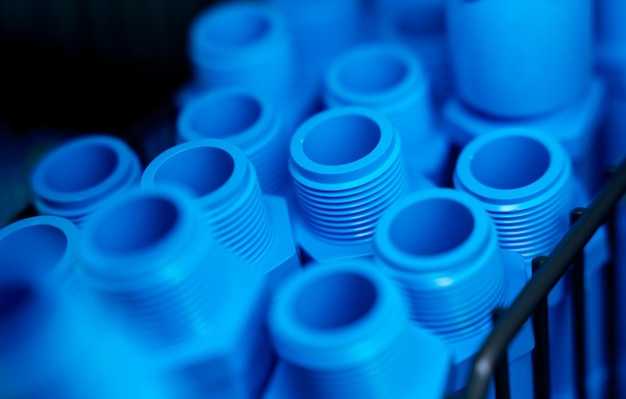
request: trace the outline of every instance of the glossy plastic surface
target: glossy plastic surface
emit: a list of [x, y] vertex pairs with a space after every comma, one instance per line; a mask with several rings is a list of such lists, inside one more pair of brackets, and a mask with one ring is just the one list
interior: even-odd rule
[[295, 241], [314, 259], [320, 261], [371, 254], [371, 242], [375, 226], [383, 210], [408, 192], [410, 188], [399, 136], [390, 121], [380, 113], [366, 108], [344, 107], [322, 112], [306, 121], [293, 136], [291, 143], [289, 168], [294, 184], [297, 212], [294, 216]]
[[276, 103], [270, 100], [267, 96], [242, 88], [225, 88], [212, 90], [187, 104], [181, 111], [177, 119], [177, 139], [179, 143], [200, 139], [211, 138], [227, 140], [239, 146], [254, 165], [263, 191], [267, 193], [278, 193], [284, 190], [290, 181], [287, 169], [288, 145], [290, 137]]
[[[522, 258], [501, 249], [498, 245], [496, 228], [479, 202], [467, 194], [449, 189], [431, 189], [409, 195], [388, 208], [380, 219], [375, 236], [375, 258], [387, 275], [391, 277], [402, 290], [411, 308], [411, 317], [417, 324], [433, 331], [447, 343], [453, 352], [452, 391], [461, 391], [466, 381], [468, 368], [481, 343], [491, 330], [493, 309], [507, 305], [524, 283]], [[511, 347], [509, 354], [513, 397], [523, 398], [532, 397], [532, 376], [530, 364], [530, 352], [534, 344], [532, 334], [527, 327]]]
[[489, 0], [474, 1], [458, 0], [448, 0], [446, 12], [448, 39], [457, 95], [464, 104], [485, 114], [497, 117], [523, 117], [536, 116], [554, 111], [572, 103], [587, 90], [592, 73], [593, 5], [591, 0], [574, 0], [564, 3], [541, 0], [511, 0], [507, 1]]
[[146, 169], [142, 178], [142, 186], [147, 187], [163, 186], [176, 184], [190, 190], [193, 194], [195, 203], [201, 208], [203, 217], [214, 239], [249, 263], [249, 268], [267, 275], [271, 291], [287, 275], [299, 269], [299, 263], [291, 232], [291, 226], [285, 201], [279, 197], [262, 195], [255, 169], [252, 164], [238, 147], [226, 141], [217, 139], [204, 139], [191, 141], [168, 149], [152, 161]]
[[190, 381], [193, 390], [198, 394], [229, 398], [247, 397], [257, 395], [272, 366], [273, 356], [264, 328], [267, 297], [262, 276], [250, 269], [244, 261], [218, 244], [211, 236], [199, 210], [185, 190], [169, 185], [165, 188], [139, 189], [113, 200], [85, 225], [83, 243], [81, 247], [81, 270], [87, 284], [121, 317], [135, 325], [146, 342], [159, 356], [157, 360], [165, 369]]
[[122, 140], [111, 136], [101, 135], [90, 135], [65, 142], [48, 152], [36, 165], [31, 176], [31, 185], [35, 198], [34, 204], [39, 213], [61, 216], [69, 219], [80, 226], [96, 210], [115, 196], [137, 185], [141, 171], [139, 159], [130, 147]]
[[400, 135], [404, 156], [411, 176], [425, 176], [438, 184], [443, 184], [449, 161], [449, 146], [447, 138], [436, 125], [430, 90], [430, 80], [419, 59], [407, 48], [397, 44], [371, 44], [357, 47], [346, 52], [332, 63], [327, 72], [324, 83], [324, 101], [327, 107], [357, 106], [368, 107], [376, 110], [388, 117]]
[[411, 325], [407, 310], [399, 292], [389, 279], [378, 271], [372, 261], [355, 260], [314, 265], [285, 286], [282, 297], [271, 305], [269, 325], [275, 347], [283, 360], [265, 398], [344, 398], [348, 397], [371, 398], [389, 397], [400, 398], [442, 398], [448, 380], [449, 353], [443, 341], [421, 328]]

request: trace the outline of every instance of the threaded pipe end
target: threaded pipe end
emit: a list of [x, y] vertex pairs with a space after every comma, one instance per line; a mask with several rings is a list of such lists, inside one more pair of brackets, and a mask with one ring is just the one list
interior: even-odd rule
[[213, 90], [188, 104], [182, 111], [177, 121], [177, 138], [179, 143], [206, 138], [224, 139], [231, 142], [241, 148], [255, 167], [263, 191], [267, 193], [277, 193], [288, 183], [287, 162], [288, 144], [283, 129], [282, 121], [273, 103], [265, 95], [243, 88], [225, 88]]
[[139, 189], [118, 198], [100, 211], [85, 225], [80, 256], [82, 273], [90, 285], [124, 313], [130, 316], [152, 343], [165, 346], [175, 344], [208, 332], [222, 305], [220, 301], [225, 291], [222, 265], [212, 265], [211, 254], [215, 246], [197, 209], [188, 195], [176, 187], [170, 186], [166, 188]]
[[400, 134], [403, 147], [407, 154], [414, 154], [418, 148], [420, 139], [430, 134], [432, 127], [432, 120], [428, 77], [418, 60], [404, 47], [393, 44], [370, 44], [353, 49], [335, 60], [327, 72], [324, 87], [324, 101], [328, 107], [350, 106], [348, 105], [369, 107], [378, 110], [388, 118]]
[[408, 190], [407, 176], [399, 136], [387, 118], [376, 111], [364, 108], [346, 107], [322, 112], [305, 122], [292, 137], [290, 152], [291, 156], [289, 165], [298, 203], [304, 217], [310, 227], [321, 236], [333, 240], [361, 242], [370, 240], [381, 213], [391, 204], [406, 194]]
[[337, 398], [356, 397], [362, 398], [401, 397], [415, 385], [417, 369], [413, 364], [420, 359], [417, 344], [410, 334], [410, 322], [400, 295], [390, 282], [369, 261], [357, 260], [313, 267], [287, 284], [280, 298], [271, 305], [269, 320], [269, 326], [276, 349], [298, 380], [303, 391], [309, 393], [311, 397]]
[[118, 194], [126, 191], [137, 184], [141, 173], [140, 161], [131, 148], [120, 139], [104, 135], [91, 135], [66, 142], [53, 149], [41, 158], [35, 167], [31, 176], [31, 185], [35, 198], [34, 204], [39, 213], [65, 217], [80, 226], [97, 209], [106, 201]]
[[484, 135], [470, 142], [462, 151], [458, 159], [454, 177], [455, 187], [470, 194], [479, 200], [495, 222], [501, 247], [517, 252], [529, 261], [538, 256], [550, 253], [569, 227], [569, 211], [573, 205], [573, 182], [571, 162], [563, 149], [554, 139], [528, 130], [509, 129]]
[[274, 238], [274, 234], [266, 205], [258, 181], [254, 167], [237, 146], [224, 140], [211, 139], [193, 141], [170, 148], [155, 158], [146, 169], [142, 178], [142, 185], [148, 187], [166, 184], [177, 184], [185, 187], [193, 193], [216, 240], [231, 250], [252, 263], [258, 263], [268, 251]]
[[377, 260], [402, 289], [412, 310], [412, 319], [435, 331], [447, 340], [452, 340], [482, 331], [491, 324], [491, 313], [494, 308], [503, 304], [506, 299], [508, 289], [494, 225], [479, 203], [467, 194], [448, 189], [429, 189], [406, 197], [390, 207], [379, 221], [374, 240], [375, 254]]
[[250, 3], [224, 4], [210, 8], [196, 19], [190, 30], [190, 45], [189, 54], [200, 84], [211, 87], [221, 87], [242, 86], [254, 88], [269, 94], [274, 98], [283, 95], [292, 83], [294, 70], [294, 63], [289, 32], [281, 15], [269, 5]]

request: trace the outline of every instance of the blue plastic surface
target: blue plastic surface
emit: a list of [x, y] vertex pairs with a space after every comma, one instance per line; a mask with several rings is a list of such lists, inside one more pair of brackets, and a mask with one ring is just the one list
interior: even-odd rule
[[[380, 219], [375, 236], [375, 255], [377, 262], [402, 290], [410, 306], [412, 319], [419, 325], [431, 330], [447, 343], [453, 353], [452, 391], [460, 391], [466, 382], [468, 370], [472, 359], [491, 330], [493, 309], [507, 305], [525, 283], [522, 257], [499, 248], [495, 225], [479, 202], [466, 193], [449, 189], [431, 189], [409, 195], [388, 208]], [[509, 349], [510, 372], [513, 398], [533, 398], [530, 356], [534, 341], [531, 330], [526, 326]]]
[[77, 399], [81, 398], [116, 399], [127, 397], [139, 397], [149, 399], [181, 399], [174, 384], [162, 377], [160, 370], [151, 363], [152, 356], [138, 347], [129, 334], [98, 308], [86, 306], [82, 297], [77, 297], [55, 285], [53, 280], [48, 280], [32, 270], [17, 274], [2, 265], [0, 287], [0, 398], [40, 398]]
[[600, 124], [604, 115], [605, 102], [605, 85], [602, 79], [596, 78], [588, 88], [587, 92], [574, 103], [555, 112], [537, 117], [529, 118], [491, 118], [471, 110], [455, 100], [450, 100], [446, 105], [443, 111], [445, 117], [451, 127], [450, 136], [458, 145], [462, 147], [475, 138], [499, 129], [515, 127], [537, 130], [557, 140], [566, 150], [573, 162], [575, 176], [584, 182], [589, 192], [594, 192], [603, 184], [601, 154], [602, 143], [599, 139], [599, 132]]
[[449, 351], [440, 339], [421, 328], [410, 323], [407, 308], [395, 286], [368, 260], [351, 261], [312, 265], [302, 274], [285, 285], [283, 294], [270, 308], [269, 325], [274, 344], [282, 359], [265, 399], [292, 398], [407, 398], [442, 399], [448, 381]]
[[554, 111], [572, 103], [588, 89], [592, 71], [593, 8], [591, 0], [572, 0], [565, 3], [541, 0], [511, 0], [507, 1], [489, 0], [478, 1], [448, 0], [446, 12], [448, 40], [457, 94], [463, 103], [483, 113], [497, 117], [523, 117], [536, 116]]
[[15, 222], [0, 229], [0, 262], [13, 269], [12, 273], [18, 273], [23, 276], [36, 276], [49, 278], [61, 285], [72, 285], [76, 277], [75, 272], [79, 242], [79, 230], [73, 223], [66, 219], [55, 216], [35, 216]]
[[322, 112], [306, 121], [296, 132], [291, 140], [289, 169], [293, 179], [297, 211], [293, 216], [295, 240], [314, 260], [323, 261], [371, 254], [371, 242], [375, 226], [382, 211], [410, 191], [407, 171], [398, 134], [389, 120], [378, 112], [366, 108], [345, 107]]
[[272, 366], [274, 357], [264, 328], [266, 307], [268, 298], [261, 275], [253, 270], [241, 259], [218, 244], [211, 236], [192, 198], [182, 189], [171, 185], [165, 188], [139, 189], [113, 200], [86, 223], [83, 232], [84, 238], [81, 247], [81, 271], [87, 284], [121, 317], [136, 326], [148, 345], [159, 353], [158, 361], [164, 368], [189, 380], [196, 395], [211, 395], [224, 398], [257, 396]]
[[191, 191], [214, 238], [224, 246], [240, 256], [248, 263], [250, 268], [267, 276], [270, 291], [273, 291], [283, 278], [299, 269], [299, 262], [291, 232], [291, 225], [285, 200], [279, 197], [262, 194], [254, 167], [241, 150], [233, 144], [219, 139], [196, 140], [170, 148], [154, 159], [146, 169], [142, 178], [142, 186], [149, 187], [177, 184]]
[[316, 88], [320, 83], [325, 70], [334, 58], [350, 48], [366, 39], [364, 20], [364, 8], [361, 0], [319, 0], [315, 1], [299, 0], [270, 0], [271, 4], [283, 15], [293, 40], [294, 51], [301, 81]]
[[400, 43], [410, 48], [423, 64], [431, 80], [432, 92], [436, 105], [440, 106], [446, 99], [454, 94], [452, 73], [445, 26], [445, 0], [423, 0], [419, 1], [407, 0], [376, 0], [377, 12], [376, 17], [380, 36], [383, 40]]
[[96, 210], [115, 196], [137, 185], [141, 172], [141, 166], [138, 157], [124, 141], [115, 137], [103, 135], [90, 135], [68, 141], [54, 148], [41, 158], [35, 167], [31, 176], [31, 185], [35, 198], [34, 204], [39, 213], [65, 217], [80, 226]]
[[241, 148], [254, 166], [264, 193], [278, 193], [284, 191], [290, 180], [287, 168], [288, 146], [290, 134], [284, 126], [283, 119], [275, 103], [266, 96], [244, 88], [225, 88], [212, 90], [187, 104], [181, 111], [177, 120], [177, 139], [178, 143], [206, 138], [212, 138], [228, 140]]
[[332, 63], [326, 74], [324, 88], [324, 100], [327, 107], [362, 106], [378, 110], [390, 120], [400, 135], [404, 156], [411, 176], [425, 176], [439, 185], [444, 184], [449, 161], [449, 146], [447, 137], [435, 125], [430, 88], [430, 81], [420, 61], [408, 48], [395, 44], [370, 44], [354, 48], [346, 52]]
[[275, 99], [282, 98], [289, 90], [295, 76], [295, 61], [292, 48], [292, 40], [283, 17], [271, 5], [249, 2], [234, 2], [209, 8], [196, 18], [190, 30], [189, 56], [194, 68], [195, 78], [199, 85], [207, 88], [241, 86], [257, 89]]

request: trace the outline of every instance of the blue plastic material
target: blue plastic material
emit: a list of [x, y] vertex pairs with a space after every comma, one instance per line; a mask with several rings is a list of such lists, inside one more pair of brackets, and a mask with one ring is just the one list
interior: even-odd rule
[[40, 214], [58, 215], [70, 219], [80, 227], [91, 214], [115, 196], [137, 185], [141, 172], [141, 166], [138, 157], [124, 141], [114, 137], [103, 135], [91, 135], [68, 141], [54, 148], [39, 160], [31, 175], [31, 185], [35, 198], [34, 205]]
[[540, 0], [512, 0], [508, 1], [488, 0], [477, 1], [447, 0], [447, 29], [452, 65], [458, 97], [467, 105], [486, 114], [504, 117], [522, 117], [535, 116], [551, 112], [572, 103], [588, 89], [592, 68], [592, 40], [593, 0], [574, 0], [563, 2]]
[[602, 185], [603, 181], [601, 168], [603, 163], [597, 158], [601, 152], [602, 141], [598, 139], [598, 133], [601, 121], [604, 115], [606, 87], [601, 79], [594, 79], [588, 91], [573, 104], [551, 114], [533, 118], [498, 119], [489, 117], [475, 112], [453, 99], [447, 103], [444, 109], [444, 116], [450, 126], [450, 136], [460, 147], [464, 146], [473, 139], [496, 130], [514, 127], [536, 130], [557, 140], [563, 147], [573, 161], [574, 173], [577, 178], [584, 182], [589, 192], [593, 192]]
[[569, 213], [574, 207], [574, 184], [571, 161], [561, 146], [552, 138], [535, 131], [511, 128], [480, 136], [466, 146], [458, 157], [454, 177], [455, 187], [476, 197], [490, 214], [496, 224], [500, 246], [519, 253], [527, 260], [528, 268], [527, 278], [530, 278], [530, 263], [534, 257], [549, 254], [569, 228]]
[[[508, 129], [480, 136], [465, 147], [458, 158], [454, 179], [457, 189], [465, 191], [478, 198], [496, 224], [500, 246], [522, 254], [526, 261], [526, 279], [531, 277], [531, 262], [534, 257], [549, 254], [569, 228], [569, 213], [576, 206], [585, 206], [588, 200], [582, 189], [576, 183], [571, 172], [571, 161], [560, 145], [550, 137], [530, 130]], [[602, 229], [591, 241], [585, 250], [588, 261], [586, 268], [587, 304], [589, 319], [587, 325], [589, 360], [589, 386], [591, 392], [597, 392], [607, 382], [606, 355], [600, 343], [604, 341], [604, 313], [602, 279], [602, 269], [607, 259], [606, 236]], [[573, 379], [572, 356], [571, 298], [565, 296], [567, 304], [561, 304], [564, 297], [565, 280], [555, 287], [549, 297], [551, 326], [550, 330], [553, 368], [553, 393], [573, 395], [576, 386]]]
[[452, 75], [446, 38], [445, 21], [445, 0], [422, 0], [418, 1], [408, 0], [393, 1], [378, 0], [377, 5], [379, 10], [378, 17], [378, 28], [381, 38], [407, 46], [419, 57], [430, 78], [434, 99], [438, 107], [446, 99], [453, 94], [453, 88]]
[[446, 389], [450, 362], [449, 353], [443, 341], [423, 329], [411, 324], [406, 306], [396, 288], [369, 260], [354, 260], [313, 265], [300, 275], [286, 284], [281, 298], [274, 302], [270, 310], [269, 325], [274, 344], [282, 360], [264, 399], [292, 398], [402, 398], [441, 399]]
[[307, 85], [317, 86], [325, 70], [335, 57], [365, 39], [364, 30], [364, 9], [361, 0], [318, 0], [314, 1], [302, 0], [270, 0], [283, 15], [288, 25], [293, 41], [300, 78]]
[[190, 30], [189, 56], [193, 66], [196, 80], [199, 85], [206, 88], [242, 86], [259, 90], [274, 99], [280, 99], [284, 97], [294, 82], [294, 59], [291, 39], [285, 21], [274, 8], [269, 5], [249, 2], [235, 2], [211, 7], [197, 17]]
[[142, 178], [141, 186], [148, 187], [175, 184], [181, 185], [192, 192], [208, 226], [217, 241], [250, 263], [249, 267], [267, 276], [270, 292], [288, 275], [299, 270], [299, 262], [291, 232], [291, 225], [285, 200], [279, 197], [262, 194], [254, 167], [241, 150], [233, 144], [219, 139], [196, 140], [173, 147], [164, 152], [152, 161], [146, 169]]
[[152, 399], [182, 399], [174, 389], [173, 383], [163, 377], [151, 361], [151, 356], [135, 345], [129, 334], [98, 308], [86, 306], [82, 297], [76, 297], [55, 285], [53, 280], [42, 278], [33, 270], [17, 275], [6, 269], [1, 269], [0, 292], [0, 398], [7, 398], [108, 399], [116, 399], [130, 397]]
[[52, 279], [63, 285], [72, 285], [76, 279], [75, 272], [79, 234], [79, 230], [73, 223], [66, 219], [55, 216], [36, 216], [18, 221], [6, 226], [0, 230], [0, 262], [14, 269], [13, 273], [18, 273], [24, 276], [37, 276]]
[[431, 100], [429, 79], [420, 62], [407, 48], [394, 44], [370, 44], [352, 49], [334, 61], [327, 72], [324, 87], [324, 100], [327, 107], [354, 106], [372, 107], [388, 117], [400, 135], [405, 159], [412, 176], [425, 176], [441, 186], [445, 182], [449, 159], [449, 146], [446, 137], [435, 128]]
[[410, 188], [399, 136], [388, 119], [378, 112], [370, 109], [353, 107], [343, 107], [322, 112], [306, 121], [296, 132], [291, 141], [289, 169], [293, 178], [297, 212], [293, 216], [295, 240], [313, 260], [322, 261], [372, 254], [371, 243], [374, 229], [382, 211], [407, 193]]
[[206, 138], [214, 138], [227, 140], [239, 146], [250, 160], [256, 169], [261, 187], [265, 193], [279, 193], [287, 187], [290, 180], [287, 169], [288, 147], [291, 132], [286, 130], [276, 105], [266, 96], [241, 88], [214, 89], [187, 104], [182, 110], [177, 120], [177, 139], [178, 143]]
[[186, 191], [172, 185], [165, 188], [139, 189], [113, 200], [85, 224], [81, 249], [81, 270], [87, 284], [123, 318], [132, 321], [147, 342], [159, 355], [158, 361], [165, 368], [186, 378], [197, 395], [225, 398], [249, 397], [258, 395], [273, 363], [273, 354], [264, 327], [267, 298], [263, 279], [241, 259], [218, 244], [211, 236], [198, 208]]
[[[374, 240], [376, 261], [402, 290], [411, 308], [411, 317], [418, 324], [432, 331], [445, 340], [453, 352], [452, 391], [460, 391], [467, 381], [467, 374], [473, 358], [485, 338], [491, 331], [493, 310], [510, 302], [525, 283], [522, 258], [514, 253], [500, 249], [495, 226], [479, 202], [464, 192], [436, 188], [412, 194], [400, 200], [386, 210], [379, 222]], [[532, 331], [526, 325], [509, 348], [512, 398], [532, 398], [532, 372], [530, 352], [534, 346]]]
[[597, 31], [597, 59], [600, 68], [603, 74], [609, 83], [610, 90], [612, 94], [622, 99], [626, 97], [626, 80], [624, 76], [626, 65], [626, 55], [623, 50], [626, 49], [626, 26], [623, 19], [626, 14], [626, 3], [620, 0], [598, 0], [596, 3], [596, 13], [597, 19], [596, 23]]

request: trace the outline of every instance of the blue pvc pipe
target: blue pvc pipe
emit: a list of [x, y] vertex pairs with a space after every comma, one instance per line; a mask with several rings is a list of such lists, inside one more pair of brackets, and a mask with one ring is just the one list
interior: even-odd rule
[[210, 88], [221, 87], [242, 86], [259, 90], [274, 99], [283, 98], [294, 82], [294, 58], [290, 33], [283, 17], [271, 5], [248, 2], [233, 2], [210, 7], [196, 18], [190, 30], [189, 56], [193, 66], [196, 80], [201, 86]]
[[320, 236], [330, 240], [349, 243], [370, 241], [380, 213], [408, 191], [408, 178], [403, 158], [399, 136], [388, 119], [376, 111], [364, 108], [344, 107], [322, 112], [309, 119], [296, 132], [291, 141], [289, 169], [293, 178], [298, 208], [310, 229]]
[[389, 119], [400, 134], [405, 159], [412, 174], [424, 175], [443, 185], [443, 176], [448, 167], [448, 144], [443, 135], [436, 131], [430, 90], [430, 80], [419, 59], [407, 48], [401, 45], [379, 43], [360, 46], [346, 52], [335, 60], [328, 69], [324, 83], [324, 101], [327, 107], [354, 106], [370, 107], [379, 111]]
[[289, 135], [283, 124], [283, 119], [276, 106], [267, 96], [242, 88], [225, 88], [213, 90], [185, 105], [177, 120], [177, 141], [182, 142], [210, 138], [227, 140], [240, 147], [253, 164], [258, 174], [259, 181], [264, 192], [271, 193], [281, 192], [289, 182], [287, 167]]
[[[379, 221], [374, 239], [375, 259], [387, 275], [391, 277], [402, 290], [415, 323], [428, 329], [443, 339], [451, 349], [453, 357], [450, 391], [459, 393], [465, 385], [473, 357], [491, 331], [494, 309], [505, 306], [525, 282], [523, 274], [519, 272], [523, 263], [521, 257], [503, 250], [498, 246], [497, 234], [494, 224], [479, 202], [467, 194], [449, 189], [434, 188], [410, 194], [387, 209]], [[526, 327], [518, 336], [519, 341], [511, 345], [509, 352], [511, 387], [515, 397], [522, 398], [532, 397], [532, 375], [530, 361], [530, 351], [534, 344], [531, 331]]]
[[503, 117], [527, 117], [548, 113], [573, 102], [589, 88], [592, 69], [592, 31], [593, 9], [591, 0], [573, 0], [566, 3], [542, 0], [513, 0], [509, 1], [487, 0], [476, 1], [456, 0], [447, 0], [447, 24], [448, 40], [457, 95], [467, 106], [489, 115]]
[[79, 234], [78, 228], [69, 220], [55, 216], [35, 216], [15, 222], [0, 229], [0, 259], [17, 273], [27, 276], [37, 275], [55, 279], [61, 284], [69, 283], [75, 279], [75, 272]]
[[289, 31], [293, 38], [294, 50], [301, 79], [305, 81], [305, 85], [311, 84], [316, 85], [323, 76], [324, 71], [333, 59], [354, 45], [364, 40], [364, 9], [362, 3], [358, 0], [345, 0], [341, 1], [329, 0], [308, 1], [304, 0], [272, 0], [271, 2], [283, 15], [289, 27]]
[[269, 326], [274, 344], [284, 363], [283, 378], [293, 385], [285, 394], [265, 397], [346, 398], [417, 397], [427, 399], [442, 398], [448, 377], [449, 353], [442, 341], [421, 329], [411, 325], [405, 305], [399, 292], [387, 278], [379, 272], [370, 260], [354, 260], [312, 265], [305, 272], [285, 285], [282, 296], [272, 304], [269, 316]]
[[536, 256], [549, 254], [569, 228], [569, 213], [575, 204], [571, 160], [560, 145], [551, 137], [529, 130], [511, 128], [489, 133], [475, 139], [464, 148], [458, 158], [454, 176], [455, 187], [476, 197], [490, 214], [496, 224], [500, 246], [519, 253], [529, 262]]
[[254, 168], [241, 150], [233, 144], [220, 139], [205, 139], [188, 142], [171, 148], [162, 153], [148, 165], [142, 178], [142, 187], [153, 187], [174, 184], [185, 187], [193, 193], [195, 202], [202, 210], [203, 217], [216, 240], [248, 261], [255, 262], [263, 259], [270, 247], [275, 235]]
[[34, 168], [31, 177], [31, 186], [35, 197], [34, 204], [40, 214], [56, 215], [68, 218], [80, 226], [96, 210], [113, 197], [137, 185], [142, 170], [138, 157], [126, 143], [115, 137], [103, 135], [90, 135], [68, 141], [56, 147], [42, 157]]

